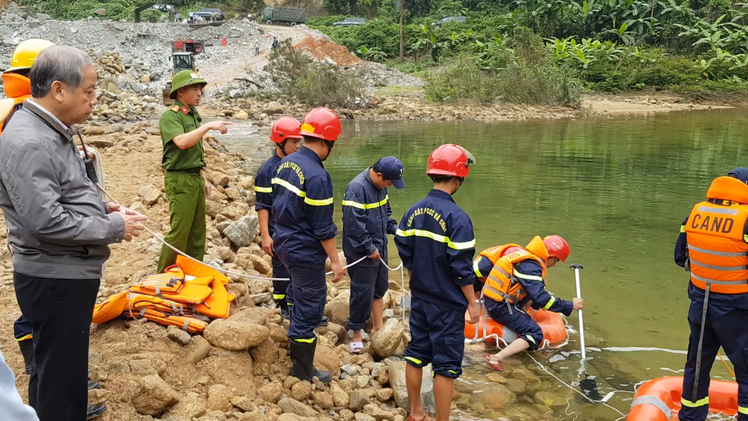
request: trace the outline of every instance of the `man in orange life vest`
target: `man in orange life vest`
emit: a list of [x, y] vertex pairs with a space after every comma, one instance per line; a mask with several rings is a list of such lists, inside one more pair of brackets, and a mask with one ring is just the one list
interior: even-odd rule
[[[8, 124], [15, 112], [23, 108], [23, 101], [31, 97], [31, 82], [28, 76], [32, 66], [38, 54], [54, 44], [48, 41], [39, 39], [30, 39], [19, 44], [14, 51], [11, 61], [11, 65], [2, 75], [4, 90], [7, 99], [0, 101], [0, 133]], [[14, 335], [19, 345], [25, 364], [26, 374], [32, 374], [32, 358], [33, 354], [32, 333], [32, 326], [23, 315], [14, 323]]]
[[708, 413], [709, 403], [708, 391], [710, 383], [709, 373], [721, 345], [734, 366], [738, 389], [738, 421], [748, 421], [748, 363], [745, 352], [748, 345], [748, 168], [736, 168], [725, 177], [719, 177], [714, 180], [707, 192], [707, 200], [696, 204], [691, 213], [683, 223], [674, 254], [675, 263], [691, 272], [688, 293], [691, 302], [688, 315], [690, 329], [689, 346], [685, 368], [679, 419], [685, 421], [705, 420]]
[[[568, 316], [575, 310], [584, 309], [584, 302], [580, 297], [567, 301], [555, 297], [546, 291], [547, 268], [554, 267], [559, 260], [564, 263], [571, 251], [567, 243], [561, 236], [551, 235], [542, 239], [536, 236], [523, 250], [515, 243], [484, 250], [474, 264], [474, 269], [478, 277], [486, 280], [483, 289], [484, 303], [487, 311], [492, 319], [511, 329], [517, 334], [517, 338], [497, 354], [486, 358], [490, 365], [497, 370], [502, 370], [501, 362], [508, 357], [527, 349], [535, 350], [542, 345], [543, 333], [536, 321], [523, 310], [530, 306], [535, 309], [543, 309], [562, 313]], [[517, 250], [505, 254], [508, 249]]]

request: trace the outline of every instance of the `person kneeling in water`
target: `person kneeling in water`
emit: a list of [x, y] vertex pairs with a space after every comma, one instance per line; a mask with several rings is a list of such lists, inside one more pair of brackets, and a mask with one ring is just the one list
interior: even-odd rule
[[584, 301], [580, 298], [573, 298], [572, 302], [556, 298], [545, 290], [548, 268], [555, 266], [559, 260], [564, 262], [570, 253], [570, 249], [563, 237], [552, 235], [542, 239], [536, 236], [524, 249], [518, 248], [509, 253], [490, 253], [489, 250], [501, 250], [496, 248], [484, 251], [473, 266], [479, 278], [484, 279], [483, 294], [486, 309], [491, 318], [504, 326], [513, 330], [518, 338], [494, 356], [486, 356], [486, 361], [495, 369], [502, 370], [502, 361], [508, 357], [528, 349], [536, 350], [542, 345], [543, 333], [536, 321], [523, 310], [529, 307], [564, 313], [567, 317], [575, 310], [584, 309]]

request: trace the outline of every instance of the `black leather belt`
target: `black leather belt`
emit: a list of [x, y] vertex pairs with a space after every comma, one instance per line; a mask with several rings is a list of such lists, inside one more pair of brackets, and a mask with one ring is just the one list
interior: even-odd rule
[[184, 172], [189, 173], [198, 174], [202, 171], [202, 167], [198, 168], [182, 169], [171, 170], [167, 170], [167, 171], [174, 172]]

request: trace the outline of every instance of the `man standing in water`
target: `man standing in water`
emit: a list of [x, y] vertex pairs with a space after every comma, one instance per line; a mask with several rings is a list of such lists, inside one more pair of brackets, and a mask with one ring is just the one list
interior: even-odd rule
[[469, 323], [477, 323], [479, 312], [472, 286], [476, 278], [472, 265], [475, 243], [472, 223], [466, 212], [456, 205], [452, 196], [461, 186], [475, 159], [466, 149], [453, 144], [445, 144], [434, 150], [429, 158], [426, 173], [433, 180], [433, 188], [426, 197], [415, 204], [405, 213], [396, 232], [395, 242], [404, 266], [409, 272], [412, 301], [410, 324], [412, 338], [404, 354], [406, 362], [406, 382], [411, 411], [407, 421], [431, 421], [421, 405], [422, 368], [431, 363], [433, 368], [437, 421], [448, 421], [454, 388], [454, 380], [460, 376], [464, 349], [465, 310], [469, 310]]
[[676, 264], [691, 272], [688, 293], [691, 302], [688, 315], [690, 329], [689, 346], [685, 368], [681, 402], [682, 406], [678, 414], [680, 421], [702, 421], [706, 419], [709, 407], [710, 370], [721, 345], [734, 366], [738, 388], [738, 421], [748, 421], [748, 363], [745, 352], [748, 344], [748, 168], [736, 168], [725, 177], [717, 177], [712, 183], [706, 195], [706, 200], [695, 205], [691, 213], [684, 222], [675, 248], [674, 257]]

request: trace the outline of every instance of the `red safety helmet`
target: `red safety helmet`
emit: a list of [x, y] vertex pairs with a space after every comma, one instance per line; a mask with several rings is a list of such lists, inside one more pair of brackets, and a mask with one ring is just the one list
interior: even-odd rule
[[270, 139], [274, 142], [279, 144], [288, 139], [301, 139], [301, 123], [295, 118], [288, 116], [283, 116], [273, 123]]
[[321, 107], [311, 110], [304, 118], [301, 127], [301, 135], [317, 138], [329, 141], [335, 141], [342, 132], [341, 122], [337, 115], [330, 109]]
[[468, 151], [462, 147], [454, 144], [444, 144], [434, 150], [431, 154], [428, 161], [426, 175], [439, 175], [460, 177], [464, 178], [468, 175], [470, 165], [476, 163], [474, 156]]
[[544, 238], [543, 242], [547, 249], [550, 257], [556, 257], [564, 263], [568, 257], [570, 253], [570, 248], [568, 244], [561, 236], [555, 235], [551, 235]]

